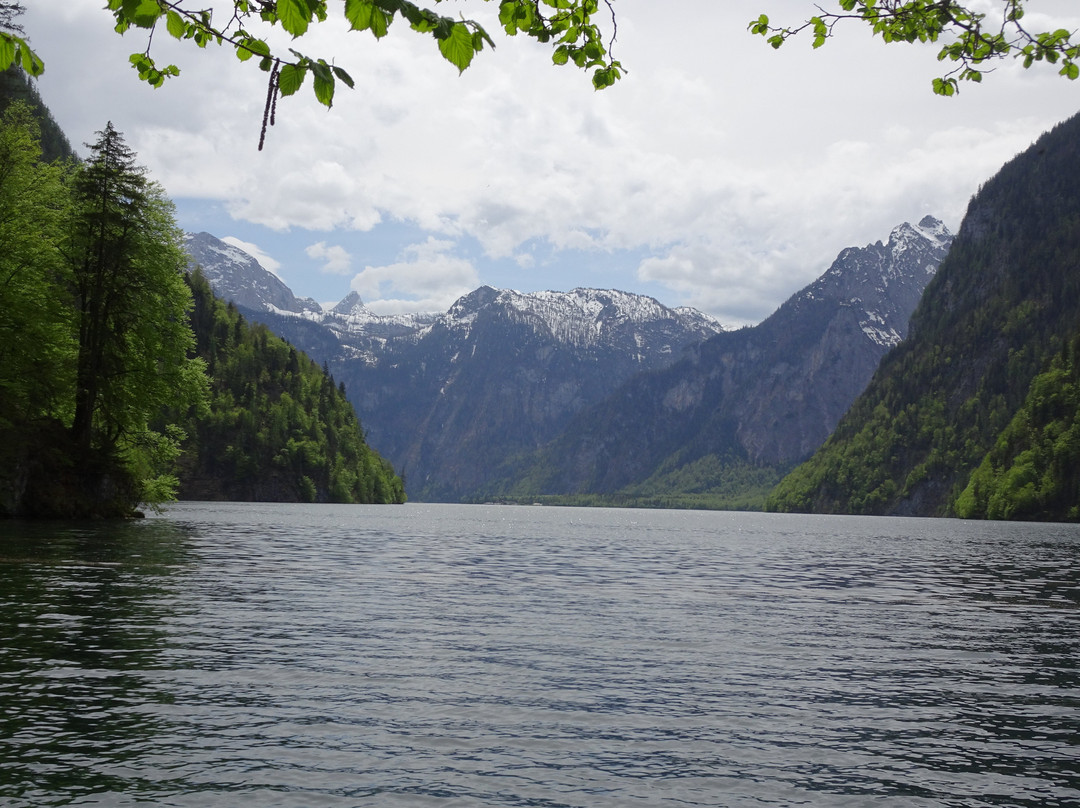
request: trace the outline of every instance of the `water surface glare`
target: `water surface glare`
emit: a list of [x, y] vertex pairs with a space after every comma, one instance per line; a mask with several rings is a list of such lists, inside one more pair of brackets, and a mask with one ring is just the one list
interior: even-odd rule
[[158, 517], [125, 524], [0, 523], [0, 804], [7, 806], [236, 806], [240, 808], [522, 806], [591, 808], [649, 806], [1080, 806], [1080, 526], [698, 512], [411, 504], [399, 507], [180, 503]]

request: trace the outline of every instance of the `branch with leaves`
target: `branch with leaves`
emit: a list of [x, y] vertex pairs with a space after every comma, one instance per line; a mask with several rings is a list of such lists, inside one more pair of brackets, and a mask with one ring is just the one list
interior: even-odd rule
[[[355, 83], [347, 71], [324, 58], [310, 56], [290, 47], [286, 53], [273, 51], [265, 33], [277, 25], [296, 40], [306, 35], [314, 24], [326, 21], [332, 4], [339, 8], [352, 31], [368, 31], [377, 39], [384, 37], [395, 20], [403, 18], [414, 32], [432, 35], [442, 56], [461, 71], [469, 67], [475, 55], [495, 42], [477, 21], [446, 16], [407, 0], [232, 0], [231, 17], [219, 25], [213, 9], [194, 7], [192, 0], [107, 0], [107, 9], [113, 16], [118, 34], [139, 28], [148, 32], [145, 50], [131, 54], [130, 61], [142, 80], [157, 88], [181, 71], [175, 64], [159, 66], [152, 55], [154, 36], [162, 26], [168, 35], [204, 49], [208, 44], [231, 45], [240, 61], [252, 61], [268, 75], [268, 90], [260, 149], [279, 97], [298, 93], [310, 73], [316, 100], [330, 108], [339, 82], [351, 89]], [[507, 36], [521, 33], [554, 46], [553, 63], [570, 64], [592, 72], [592, 84], [598, 90], [609, 86], [621, 77], [624, 68], [609, 54], [615, 38], [615, 16], [611, 0], [499, 0], [499, 20]], [[17, 61], [32, 75], [39, 75], [45, 67], [18, 31], [0, 31], [0, 70]], [[606, 38], [599, 21], [601, 2], [610, 13], [611, 33]], [[431, 0], [436, 6], [446, 0]]]
[[1032, 32], [1023, 25], [1024, 0], [997, 0], [1001, 14], [993, 16], [975, 11], [956, 0], [838, 0], [840, 11], [827, 11], [818, 6], [819, 14], [794, 27], [775, 26], [765, 13], [749, 23], [751, 33], [763, 36], [773, 48], [779, 48], [790, 39], [806, 32], [813, 36], [812, 47], [819, 48], [834, 35], [835, 27], [842, 21], [855, 19], [867, 24], [886, 42], [943, 42], [937, 60], [955, 62], [956, 66], [944, 75], [933, 80], [933, 92], [952, 97], [959, 89], [959, 82], [963, 80], [979, 83], [997, 61], [1012, 56], [1021, 60], [1025, 69], [1037, 62], [1060, 63], [1059, 74], [1073, 81], [1080, 76], [1080, 45], [1075, 32], [1064, 29]]

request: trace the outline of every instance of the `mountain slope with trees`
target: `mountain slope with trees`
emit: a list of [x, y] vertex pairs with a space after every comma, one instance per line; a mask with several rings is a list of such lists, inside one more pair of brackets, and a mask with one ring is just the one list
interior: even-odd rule
[[300, 501], [403, 502], [403, 485], [386, 462], [367, 446], [354, 410], [326, 372], [261, 327], [250, 327], [235, 310], [214, 299], [204, 279], [187, 275], [188, 258], [173, 219], [172, 204], [146, 174], [111, 123], [99, 133], [87, 160], [46, 161], [40, 143], [41, 121], [52, 121], [46, 110], [33, 108], [17, 82], [16, 98], [5, 94], [10, 84], [0, 84], [0, 292], [0, 516], [107, 517], [131, 515], [140, 503], [154, 504], [173, 498], [178, 487], [188, 497]]
[[560, 501], [672, 506], [743, 508], [760, 507], [769, 490], [792, 465], [807, 457], [820, 445], [871, 377], [883, 355], [906, 335], [909, 316], [953, 238], [941, 222], [928, 216], [916, 225], [904, 224], [894, 229], [887, 242], [845, 249], [819, 279], [794, 295], [760, 325], [711, 337], [666, 369], [636, 375], [603, 401], [579, 414], [558, 437], [533, 455], [509, 460], [494, 484], [478, 493], [479, 498], [530, 500], [556, 496]]
[[1051, 130], [1001, 169], [973, 198], [952, 249], [912, 318], [911, 337], [885, 358], [873, 381], [819, 452], [785, 479], [768, 500], [772, 510], [885, 514], [1037, 516], [1069, 519], [1076, 502], [1059, 501], [1054, 480], [1040, 480], [1036, 487], [1047, 492], [1045, 506], [994, 508], [988, 483], [1002, 474], [1022, 490], [1030, 480], [1006, 470], [1014, 462], [1035, 473], [1031, 446], [1062, 442], [1057, 457], [1071, 457], [1068, 380], [1071, 373], [1072, 347], [1080, 329], [1080, 119], [1076, 116]]
[[170, 420], [178, 420], [190, 437], [179, 460], [179, 494], [183, 499], [361, 503], [399, 503], [405, 500], [404, 485], [387, 462], [369, 447], [343, 385], [336, 385], [329, 373], [260, 324], [248, 324], [235, 307], [216, 298], [207, 282], [198, 271], [189, 277], [195, 300], [191, 319], [196, 341], [196, 355], [206, 362], [212, 390], [206, 407], [189, 413], [186, 419], [175, 413]]

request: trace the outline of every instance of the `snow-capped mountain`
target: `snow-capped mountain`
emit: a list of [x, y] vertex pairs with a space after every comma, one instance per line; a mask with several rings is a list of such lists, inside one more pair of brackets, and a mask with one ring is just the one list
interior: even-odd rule
[[483, 483], [501, 457], [531, 450], [554, 437], [574, 413], [599, 400], [637, 372], [660, 369], [676, 360], [687, 348], [723, 330], [717, 321], [690, 308], [670, 309], [651, 298], [613, 290], [582, 289], [528, 293], [482, 287], [460, 298], [445, 313], [384, 316], [371, 312], [354, 292], [328, 311], [299, 303], [277, 289], [276, 278], [229, 246], [201, 233], [187, 243], [218, 295], [234, 300], [248, 318], [261, 321], [319, 362], [326, 362], [337, 380], [344, 382], [364, 425], [369, 443], [409, 476], [409, 495], [415, 499], [459, 499]]
[[906, 222], [893, 229], [886, 245], [880, 242], [861, 248], [848, 248], [842, 251], [831, 267], [818, 279], [799, 293], [799, 297], [846, 300], [853, 309], [860, 311], [860, 327], [869, 339], [887, 348], [895, 346], [906, 336], [908, 321], [927, 283], [948, 251], [953, 236], [941, 221], [931, 216], [926, 216], [916, 226]]
[[[512, 487], [523, 478], [552, 481], [534, 493], [618, 490], [649, 478], [662, 464], [671, 471], [711, 454], [779, 467], [802, 458], [821, 443], [869, 379], [884, 353], [907, 334], [907, 320], [953, 238], [937, 219], [895, 227], [887, 242], [843, 250], [829, 269], [759, 326], [726, 333], [716, 321], [693, 309], [670, 309], [651, 298], [613, 290], [581, 289], [527, 293], [482, 287], [460, 298], [444, 313], [385, 316], [372, 313], [354, 292], [328, 311], [277, 290], [274, 276], [205, 234], [188, 240], [216, 291], [330, 368], [336, 379], [344, 383], [365, 427], [369, 443], [407, 477], [409, 497], [418, 500], [458, 500]], [[507, 458], [529, 456], [547, 446], [556, 448], [514, 468], [505, 465]]]
[[704, 495], [721, 491], [738, 502], [740, 484], [764, 490], [790, 466], [814, 452], [869, 381], [885, 353], [907, 334], [909, 317], [948, 249], [952, 236], [940, 221], [928, 216], [916, 225], [904, 223], [893, 230], [887, 243], [843, 250], [824, 275], [794, 295], [760, 325], [719, 334], [691, 349], [684, 358], [657, 373], [635, 375], [608, 398], [579, 413], [557, 439], [531, 457], [511, 461], [483, 493], [490, 496], [600, 493], [642, 497]]
[[321, 306], [311, 298], [300, 299], [276, 276], [267, 270], [250, 254], [207, 233], [185, 234], [185, 249], [189, 256], [191, 267], [198, 266], [217, 295], [226, 300], [251, 309], [299, 314], [306, 313], [321, 313]]

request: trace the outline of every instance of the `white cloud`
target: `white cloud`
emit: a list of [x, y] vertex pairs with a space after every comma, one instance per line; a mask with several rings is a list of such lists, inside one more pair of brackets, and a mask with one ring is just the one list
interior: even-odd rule
[[325, 242], [318, 242], [307, 247], [304, 252], [312, 259], [326, 261], [321, 268], [322, 272], [345, 275], [350, 274], [352, 266], [352, 257], [345, 248], [339, 245], [328, 246]]
[[[1045, 66], [1027, 72], [1010, 63], [950, 100], [931, 95], [929, 81], [943, 70], [934, 45], [884, 45], [853, 21], [818, 51], [797, 40], [776, 51], [745, 31], [748, 20], [764, 10], [778, 23], [797, 23], [815, 12], [811, 0], [765, 0], [749, 3], [684, 0], [675, 11], [657, 13], [655, 0], [619, 0], [616, 54], [630, 71], [615, 87], [596, 93], [580, 70], [551, 65], [550, 49], [525, 38], [502, 38], [490, 3], [462, 2], [463, 12], [488, 24], [500, 47], [482, 52], [462, 76], [440, 57], [431, 41], [399, 22], [383, 40], [344, 31], [340, 21], [318, 26], [304, 41], [304, 53], [332, 56], [357, 79], [356, 91], [340, 90], [332, 111], [316, 105], [308, 87], [281, 102], [263, 152], [256, 151], [265, 95], [265, 75], [221, 48], [202, 51], [155, 36], [154, 47], [184, 71], [157, 91], [139, 83], [126, 54], [145, 48], [145, 32], [113, 33], [109, 15], [92, 4], [34, 0], [23, 20], [47, 67], [40, 91], [74, 142], [83, 142], [110, 117], [172, 196], [218, 200], [233, 218], [294, 236], [299, 244], [347, 244], [359, 264], [363, 255], [347, 236], [405, 221], [442, 241], [475, 238], [490, 259], [513, 258], [523, 269], [519, 288], [547, 286], [529, 249], [648, 252], [653, 258], [625, 268], [623, 288], [650, 281], [672, 290], [672, 302], [698, 305], [727, 321], [760, 319], [821, 272], [843, 247], [885, 239], [893, 226], [931, 212], [955, 229], [977, 186], [1040, 133], [1075, 112], [1075, 87]], [[382, 300], [441, 301], [462, 285], [485, 281], [484, 259], [469, 264], [446, 247], [437, 251], [447, 282], [437, 282], [415, 252], [398, 263], [369, 267], [356, 277]], [[1036, 8], [1052, 26], [1080, 27], [1074, 0], [1040, 0]], [[295, 292], [329, 298], [336, 295], [302, 286], [327, 280], [313, 268], [310, 279], [289, 270]]]
[[255, 258], [263, 268], [272, 273], [280, 278], [281, 263], [263, 250], [256, 244], [242, 240], [234, 236], [224, 236], [220, 240], [243, 251]]
[[451, 255], [454, 242], [430, 238], [426, 242], [412, 245], [406, 249], [401, 261], [383, 266], [369, 266], [353, 277], [350, 285], [361, 297], [371, 311], [380, 314], [390, 314], [411, 311], [444, 311], [458, 298], [476, 288], [481, 282], [471, 261]]

